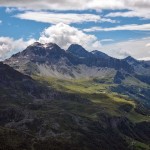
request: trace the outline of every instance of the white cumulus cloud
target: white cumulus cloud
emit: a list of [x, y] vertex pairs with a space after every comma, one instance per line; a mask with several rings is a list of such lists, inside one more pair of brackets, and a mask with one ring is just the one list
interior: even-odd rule
[[0, 37], [0, 60], [3, 60], [9, 57], [13, 54], [18, 52], [24, 49], [29, 45], [33, 43], [35, 40], [33, 39], [27, 40], [29, 41], [25, 41], [22, 39], [14, 40], [13, 38], [7, 37]]
[[[72, 44], [79, 44], [86, 48], [86, 49], [90, 51], [96, 49], [104, 52], [110, 55], [111, 56], [118, 58], [123, 58], [130, 55], [131, 56], [137, 58], [135, 59], [147, 60], [150, 56], [150, 47], [149, 40], [150, 42], [150, 37], [147, 37], [142, 39], [130, 40], [117, 43], [114, 43], [105, 45], [101, 45], [101, 42], [114, 41], [111, 39], [104, 39], [100, 40], [95, 36], [91, 34], [87, 34], [83, 32], [83, 31], [69, 25], [62, 23], [58, 23], [60, 24], [53, 25], [45, 29], [41, 34], [41, 35], [38, 40], [36, 40], [42, 43], [47, 43], [52, 42], [57, 44], [61, 47], [65, 49], [66, 49]], [[26, 40], [20, 39], [15, 40], [15, 39], [8, 37], [0, 37], [0, 60], [3, 60], [9, 57], [13, 54], [23, 50], [29, 45], [36, 41], [35, 39]]]
[[148, 43], [144, 46], [149, 47], [150, 47], [150, 43]]
[[79, 44], [86, 48], [86, 49], [90, 51], [91, 50], [98, 49], [101, 47], [101, 43], [100, 42], [97, 38], [96, 36], [84, 33], [84, 32], [76, 28], [69, 25], [62, 23], [58, 23], [60, 24], [53, 25], [45, 29], [41, 34], [41, 35], [38, 40], [33, 39], [27, 40], [26, 41], [21, 38], [19, 39], [15, 39], [8, 37], [0, 37], [0, 60], [3, 60], [10, 57], [11, 55], [23, 50], [28, 46], [36, 41], [38, 41], [42, 43], [47, 43], [52, 42], [57, 44], [61, 47], [65, 49], [66, 49], [72, 44]]
[[80, 30], [74, 27], [67, 25], [63, 23], [61, 23], [51, 26], [43, 31], [40, 38], [39, 39], [40, 42], [45, 43], [52, 42], [57, 44], [63, 48], [65, 49], [72, 44], [75, 43], [79, 44], [86, 48], [87, 50], [91, 50], [96, 49], [101, 47], [101, 45], [100, 41], [98, 41], [97, 37], [93, 35], [87, 34]]
[[[128, 56], [131, 56], [137, 59], [144, 60], [148, 60], [149, 57], [150, 59], [150, 47], [146, 44], [150, 41], [150, 37], [147, 38], [139, 39], [124, 41], [117, 43], [110, 44], [102, 46], [101, 49], [104, 53], [105, 52], [110, 55], [117, 58], [124, 58]], [[148, 46], [145, 46], [146, 45]]]

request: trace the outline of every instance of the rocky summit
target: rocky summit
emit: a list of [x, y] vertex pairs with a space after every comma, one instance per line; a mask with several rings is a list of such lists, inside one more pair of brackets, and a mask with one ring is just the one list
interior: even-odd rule
[[[42, 44], [38, 42], [36, 42], [29, 46], [23, 51], [14, 55], [10, 58], [4, 61], [4, 63], [12, 67], [18, 71], [22, 73], [30, 76], [51, 77], [62, 79], [79, 79], [83, 78], [87, 79], [96, 78], [107, 81], [111, 79], [111, 83], [116, 83], [118, 87], [112, 87], [112, 90], [118, 92], [122, 94], [126, 94], [132, 97], [144, 101], [142, 102], [150, 103], [149, 96], [150, 91], [149, 87], [150, 73], [150, 66], [147, 62], [139, 61], [135, 59], [130, 56], [124, 59], [118, 59], [111, 57], [106, 54], [96, 50], [89, 52], [82, 47], [81, 45], [75, 44], [70, 45], [68, 49], [66, 50], [61, 49], [57, 44], [53, 43]], [[144, 95], [142, 94], [144, 91]]]
[[80, 45], [76, 44], [71, 44], [66, 51], [54, 43], [43, 44], [36, 42], [24, 50], [14, 55], [8, 59], [0, 63], [0, 146], [0, 150], [88, 150], [150, 150], [150, 63], [146, 61], [140, 61], [135, 59], [130, 56], [124, 59], [118, 59], [111, 57], [104, 53], [97, 50], [88, 51]]
[[[87, 52], [82, 46], [75, 44], [71, 45], [66, 51], [62, 49], [57, 45], [53, 43], [43, 44], [37, 42], [29, 46], [22, 52], [18, 53], [14, 55], [9, 59], [8, 59], [4, 62], [19, 71], [26, 74], [35, 74], [42, 75], [44, 74], [48, 76], [56, 76], [64, 78], [64, 77], [71, 78], [92, 77], [102, 76], [101, 75], [101, 74], [109, 72], [114, 72], [117, 70], [123, 70], [127, 72], [133, 72], [133, 66], [132, 66], [125, 60], [121, 60], [110, 57], [108, 55], [104, 54], [103, 54], [99, 51]], [[88, 67], [88, 72], [86, 72]], [[91, 72], [89, 71], [92, 70]]]

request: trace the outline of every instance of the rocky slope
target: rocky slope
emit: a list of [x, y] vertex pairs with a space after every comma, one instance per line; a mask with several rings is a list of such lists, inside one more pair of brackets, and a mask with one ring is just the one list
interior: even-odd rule
[[68, 149], [73, 150], [128, 150], [149, 150], [150, 132], [150, 122], [149, 115], [150, 101], [149, 70], [150, 68], [148, 63], [138, 61], [131, 57], [121, 60], [113, 58], [99, 51], [87, 52], [82, 46], [74, 44], [69, 47], [66, 51], [62, 49], [57, 45], [53, 43], [43, 44], [37, 42], [27, 47], [24, 51], [14, 55], [3, 63], [0, 63], [0, 100], [1, 104], [0, 109], [0, 149], [17, 150], [39, 150], [43, 149], [48, 150], [64, 150]]
[[[63, 77], [72, 78], [78, 78], [86, 76], [89, 77], [101, 76], [101, 74], [106, 73], [108, 72], [109, 75], [111, 70], [112, 71], [112, 75], [116, 70], [120, 70], [122, 69], [128, 72], [132, 72], [134, 70], [133, 69], [126, 61], [122, 60], [115, 59], [108, 56], [107, 57], [102, 57], [97, 53], [92, 52], [92, 53], [86, 51], [82, 46], [75, 44], [71, 45], [68, 49], [67, 51], [61, 49], [58, 45], [51, 43], [43, 45], [44, 44], [38, 43], [37, 42], [32, 45], [28, 47], [22, 52], [12, 56], [12, 57], [4, 62], [5, 63], [11, 66], [21, 72], [27, 74], [31, 75], [32, 74], [36, 74], [50, 76], [54, 76], [65, 78]], [[89, 73], [86, 72], [87, 68], [89, 71]]]
[[66, 51], [62, 49], [57, 45], [53, 43], [43, 44], [36, 42], [29, 46], [23, 51], [14, 55], [10, 58], [4, 61], [4, 62], [20, 72], [24, 73], [24, 74], [32, 76], [53, 77], [61, 79], [64, 79], [97, 78], [104, 80], [111, 80], [113, 83], [119, 85], [111, 90], [122, 94], [126, 94], [133, 98], [137, 99], [138, 101], [142, 101], [143, 103], [150, 104], [149, 94], [150, 92], [150, 65], [146, 62], [137, 60], [131, 57], [130, 56], [122, 60], [116, 59], [109, 56], [101, 52], [96, 50], [91, 52], [86, 51], [82, 46], [76, 44], [72, 44]]
[[[142, 149], [149, 150], [150, 128], [150, 124], [148, 120], [148, 113], [143, 115], [135, 109], [137, 109], [133, 102], [124, 100], [116, 102], [106, 94], [101, 93], [97, 94], [99, 101], [105, 100], [107, 105], [111, 107], [107, 107], [103, 104], [93, 101], [95, 96], [95, 95], [88, 96], [85, 92], [85, 97], [83, 94], [76, 92], [67, 92], [54, 89], [52, 85], [45, 82], [40, 83], [34, 80], [30, 77], [21, 73], [6, 65], [0, 63], [0, 100], [1, 104], [0, 109], [0, 149], [15, 150], [39, 150], [43, 149], [48, 150], [64, 150], [68, 149], [73, 150], [105, 150], [109, 149], [111, 150]], [[142, 120], [134, 121], [131, 119], [134, 116], [138, 116]], [[127, 114], [130, 116], [128, 120]], [[111, 112], [120, 111], [116, 113]], [[87, 93], [91, 93], [87, 91]]]

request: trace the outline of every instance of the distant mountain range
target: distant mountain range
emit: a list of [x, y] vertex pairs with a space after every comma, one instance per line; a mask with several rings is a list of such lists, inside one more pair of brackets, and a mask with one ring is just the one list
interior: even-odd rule
[[150, 132], [150, 63], [147, 61], [140, 61], [135, 59], [130, 56], [124, 59], [118, 59], [111, 57], [104, 53], [97, 50], [90, 52], [84, 49], [81, 45], [73, 44], [66, 50], [61, 49], [57, 44], [53, 43], [43, 44], [36, 42], [25, 49], [25, 50], [14, 55], [10, 58], [0, 63], [0, 100], [1, 104], [0, 109], [0, 149], [17, 150], [42, 150], [92, 150], [149, 150]]

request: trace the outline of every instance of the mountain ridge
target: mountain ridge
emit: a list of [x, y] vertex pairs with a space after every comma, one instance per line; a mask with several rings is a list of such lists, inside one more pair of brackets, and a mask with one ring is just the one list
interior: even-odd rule
[[[89, 57], [84, 57], [76, 56], [70, 52], [67, 52], [53, 43], [44, 45], [40, 43], [35, 43], [24, 50], [24, 51], [12, 56], [13, 57], [3, 62], [7, 64], [0, 63], [0, 94], [1, 98], [0, 117], [0, 138], [4, 141], [0, 143], [5, 149], [21, 150], [19, 149], [35, 150], [48, 149], [63, 150], [69, 149], [72, 150], [99, 150], [100, 146], [104, 150], [108, 149], [113, 150], [149, 149], [149, 142], [150, 137], [148, 133], [150, 132], [149, 110], [150, 106], [149, 97], [150, 90], [149, 83], [145, 83], [150, 76], [145, 75], [145, 67], [143, 63], [134, 65], [117, 59], [109, 58], [107, 59], [102, 57], [100, 52], [100, 57], [92, 55]], [[137, 67], [143, 67], [143, 73], [138, 74]], [[136, 141], [133, 145], [132, 141]], [[9, 139], [14, 142], [9, 142]]]
[[[106, 80], [110, 79], [112, 83], [117, 84], [118, 88], [113, 89], [113, 91], [117, 91], [123, 93], [124, 89], [128, 89], [127, 95], [133, 96], [132, 92], [138, 96], [133, 98], [137, 98], [140, 102], [143, 98], [142, 93], [143, 90], [145, 94], [144, 97], [144, 103], [150, 103], [149, 98], [149, 82], [146, 83], [147, 79], [150, 80], [150, 68], [147, 63], [135, 59], [130, 56], [124, 59], [118, 59], [111, 57], [104, 53], [98, 51], [90, 52], [86, 51], [81, 45], [75, 44], [71, 45], [66, 51], [60, 48], [57, 44], [53, 43], [42, 44], [38, 42], [36, 42], [29, 46], [23, 51], [19, 53], [14, 55], [10, 58], [4, 61], [4, 62], [20, 72], [30, 76], [52, 77], [62, 79], [78, 79], [83, 78], [87, 79], [94, 78], [98, 78], [101, 80]], [[140, 94], [136, 94], [136, 93], [140, 91]], [[122, 85], [121, 88], [118, 86]], [[131, 87], [134, 86], [134, 88]]]
[[[23, 61], [22, 60], [30, 61], [40, 63], [40, 61], [44, 63], [56, 64], [57, 62], [61, 61], [67, 65], [75, 65], [73, 66], [81, 65], [85, 65], [89, 67], [95, 66], [96, 67], [104, 67], [118, 69], [124, 69], [127, 71], [132, 71], [132, 68], [126, 61], [117, 59], [111, 57], [107, 56], [107, 58], [109, 57], [109, 60], [102, 57], [96, 56], [91, 52], [86, 51], [85, 49], [78, 45], [74, 44], [70, 46], [70, 49], [72, 48], [73, 50], [69, 50], [65, 51], [55, 44], [48, 44], [54, 46], [50, 48], [42, 44], [38, 43], [34, 43], [33, 45], [29, 46], [22, 52], [12, 56], [9, 60], [8, 58], [6, 61], [3, 62], [10, 65], [11, 65], [12, 62], [17, 61], [19, 60], [16, 59], [23, 59], [19, 61]], [[85, 56], [83, 58], [83, 53], [80, 58], [79, 54], [80, 50], [79, 47], [81, 48], [82, 53], [84, 51]], [[76, 48], [77, 48], [78, 56], [74, 54], [74, 52]]]

